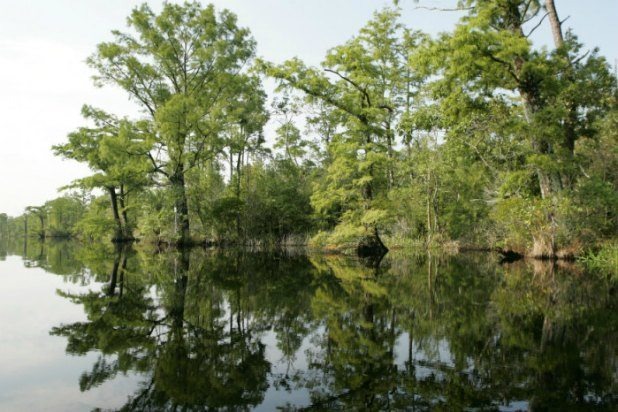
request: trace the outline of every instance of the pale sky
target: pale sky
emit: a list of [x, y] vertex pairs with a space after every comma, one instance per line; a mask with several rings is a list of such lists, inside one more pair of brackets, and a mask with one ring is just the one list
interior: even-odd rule
[[[95, 50], [96, 43], [110, 39], [110, 29], [125, 29], [125, 20], [133, 7], [143, 2], [136, 0], [0, 0], [0, 211], [14, 216], [21, 214], [26, 206], [39, 204], [58, 196], [57, 188], [89, 173], [85, 166], [52, 156], [50, 146], [65, 141], [67, 133], [83, 124], [80, 114], [81, 105], [87, 103], [121, 115], [136, 114], [136, 109], [121, 91], [109, 88], [97, 89], [91, 84], [92, 73], [83, 61]], [[389, 0], [213, 0], [218, 9], [225, 7], [236, 13], [241, 26], [248, 27], [257, 41], [259, 56], [277, 62], [296, 56], [311, 64], [318, 64], [328, 49], [344, 42], [355, 34], [369, 19], [375, 10], [393, 3]], [[618, 0], [556, 0], [560, 18], [571, 16], [565, 25], [572, 28], [587, 48], [600, 47], [600, 52], [613, 64], [618, 57]], [[411, 0], [402, 0], [403, 21], [409, 27], [433, 34], [450, 29], [456, 20], [456, 14], [416, 9], [417, 3]], [[551, 40], [548, 26], [544, 25], [534, 39], [539, 44], [549, 44]], [[421, 0], [419, 5], [449, 7], [453, 0]], [[147, 1], [157, 11], [162, 1]]]

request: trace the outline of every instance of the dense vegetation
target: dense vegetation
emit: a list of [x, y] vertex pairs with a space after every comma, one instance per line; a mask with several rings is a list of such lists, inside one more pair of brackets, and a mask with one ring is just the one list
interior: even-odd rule
[[[255, 59], [255, 43], [248, 30], [239, 26], [233, 13], [194, 3], [166, 4], [158, 15], [146, 5], [135, 8], [128, 20], [129, 32], [114, 31], [114, 41], [102, 43], [88, 60], [98, 85], [121, 87], [141, 109], [142, 117], [132, 119], [84, 105], [85, 124], [52, 149], [56, 155], [86, 163], [94, 173], [67, 186], [73, 193], [29, 209], [20, 217], [0, 216], [0, 232], [5, 236], [74, 236], [83, 239], [130, 239], [182, 245], [198, 242], [251, 243], [311, 243], [318, 247], [373, 252], [415, 241], [429, 246], [448, 242], [513, 250], [539, 257], [568, 257], [602, 244], [610, 245], [618, 231], [618, 115], [616, 78], [606, 60], [594, 50], [583, 50], [574, 32], [564, 30], [552, 1], [527, 0], [461, 0], [462, 17], [452, 31], [433, 38], [406, 26], [395, 8], [379, 11], [350, 41], [330, 49], [320, 67], [310, 67], [297, 58], [278, 64]], [[555, 43], [553, 47], [536, 47], [530, 37], [540, 24], [551, 24]], [[262, 84], [264, 76], [277, 80], [276, 95], [268, 97]], [[265, 138], [265, 124], [273, 123], [276, 136]]]

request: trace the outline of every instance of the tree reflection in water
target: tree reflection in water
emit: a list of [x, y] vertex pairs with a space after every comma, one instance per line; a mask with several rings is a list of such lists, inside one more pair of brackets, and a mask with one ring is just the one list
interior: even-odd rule
[[[505, 407], [535, 410], [612, 410], [618, 405], [616, 376], [618, 331], [615, 285], [601, 276], [583, 272], [581, 268], [534, 262], [500, 266], [487, 255], [389, 257], [379, 265], [366, 265], [340, 257], [310, 256], [299, 254], [199, 250], [153, 254], [101, 247], [80, 249], [69, 255], [75, 258], [73, 280], [93, 284], [90, 292], [78, 295], [58, 292], [84, 308], [88, 321], [56, 326], [50, 333], [67, 338], [68, 354], [99, 353], [96, 363], [79, 380], [81, 391], [91, 390], [120, 374], [135, 373], [143, 379], [139, 388], [125, 403], [123, 410], [200, 410], [212, 408], [250, 409], [264, 403], [268, 393], [282, 409], [307, 408], [318, 410], [495, 410]], [[292, 403], [292, 392], [306, 395], [299, 402]], [[46, 268], [60, 267], [47, 260]]]

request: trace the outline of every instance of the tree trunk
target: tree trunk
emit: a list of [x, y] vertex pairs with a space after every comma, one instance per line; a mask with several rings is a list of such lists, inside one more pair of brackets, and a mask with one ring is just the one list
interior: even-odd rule
[[123, 227], [119, 212], [118, 203], [118, 196], [114, 187], [107, 187], [108, 192], [110, 196], [110, 201], [112, 209], [113, 217], [116, 224], [116, 230], [114, 235], [112, 239], [113, 242], [119, 242], [123, 240]]
[[[542, 99], [540, 87], [534, 82], [527, 82], [525, 76], [522, 80], [522, 73], [525, 62], [525, 57], [519, 56], [513, 59], [514, 74], [517, 80], [517, 90], [520, 95], [523, 105], [525, 118], [529, 128], [531, 146], [534, 153], [543, 156], [554, 155], [554, 149], [551, 143], [538, 135], [536, 131], [535, 116], [546, 104]], [[538, 179], [540, 192], [543, 199], [551, 198], [562, 190], [563, 182], [559, 172], [546, 170], [542, 167], [536, 166], [536, 172]], [[522, 26], [526, 16], [522, 15], [519, 8], [505, 5], [503, 18], [506, 24], [503, 28], [509, 30], [518, 37], [525, 38]], [[553, 211], [547, 217], [552, 229], [549, 255], [555, 255], [555, 245], [553, 231], [556, 223]], [[556, 26], [559, 30], [560, 23], [555, 12], [553, 1], [549, 0], [546, 2], [551, 19], [555, 19]], [[553, 35], [560, 34], [558, 42], [562, 41], [561, 32]], [[513, 5], [516, 3], [508, 3]]]
[[[242, 160], [243, 152], [244, 151], [240, 150], [237, 157], [236, 166], [236, 173], [235, 192], [236, 198], [240, 200], [241, 190], [241, 176]], [[235, 219], [236, 229], [237, 241], [241, 242], [241, 224], [240, 220], [241, 218], [239, 209], [238, 211], [237, 209]]]
[[126, 208], [126, 201], [125, 203], [126, 194], [124, 189], [124, 185], [120, 185], [120, 195], [118, 196], [118, 200], [120, 208], [122, 223], [122, 232], [124, 240], [130, 240], [134, 239], [133, 236], [132, 231], [129, 224], [128, 218], [128, 214]]
[[[520, 77], [525, 61], [521, 56], [514, 59], [513, 64], [518, 81], [517, 89], [522, 99], [525, 117], [528, 124], [532, 126], [534, 119], [534, 114], [538, 112], [541, 106], [539, 95], [540, 91], [536, 85], [529, 85], [521, 81]], [[553, 173], [537, 168], [536, 172], [538, 177], [540, 190], [542, 199], [550, 196], [561, 189], [561, 184], [560, 177]], [[507, 28], [520, 37], [525, 37], [522, 26], [523, 17], [517, 8], [512, 8], [508, 10], [507, 20], [513, 22]], [[531, 136], [530, 139], [532, 148], [535, 153], [542, 155], [546, 155], [552, 153], [552, 149], [549, 143], [543, 141], [535, 136]]]
[[548, 16], [554, 41], [556, 48], [559, 48], [563, 46], [564, 42], [563, 34], [561, 28], [561, 23], [558, 17], [557, 11], [555, 7], [554, 0], [546, 0], [546, 7], [548, 12]]
[[119, 271], [120, 275], [119, 286], [119, 292], [118, 296], [122, 299], [124, 288], [124, 278], [127, 267], [128, 256], [127, 255], [127, 249], [123, 247], [122, 250], [122, 254], [120, 267]]
[[183, 166], [179, 165], [178, 169], [179, 171], [170, 178], [174, 200], [176, 224], [175, 231], [176, 241], [178, 245], [191, 245], [188, 203], [186, 192], [185, 177], [183, 171]]
[[114, 296], [116, 288], [118, 275], [118, 271], [120, 266], [121, 256], [121, 251], [117, 249], [116, 252], [112, 269], [112, 274], [111, 272], [110, 280], [107, 292], [107, 296], [110, 297]]
[[[394, 154], [393, 145], [395, 141], [394, 133], [391, 128], [391, 122], [389, 118], [386, 129], [387, 147], [387, 155], [388, 159], [387, 168], [387, 174], [388, 190], [390, 190], [394, 187], [394, 183], [395, 179], [393, 166], [394, 162]], [[390, 117], [390, 111], [389, 114]]]
[[[115, 250], [114, 265], [113, 263], [112, 272], [110, 276], [110, 280], [107, 292], [107, 296], [111, 297], [116, 295], [116, 290], [119, 282], [120, 284], [120, 291], [119, 296], [122, 297], [122, 286], [124, 271], [126, 270], [127, 260], [126, 246], [117, 244]], [[120, 275], [120, 281], [118, 279]]]
[[[563, 145], [569, 163], [574, 162], [574, 152], [575, 142], [577, 138], [576, 130], [578, 118], [577, 111], [577, 105], [573, 102], [568, 105], [568, 112], [563, 125], [564, 131], [564, 136]], [[546, 5], [555, 47], [557, 49], [561, 49], [564, 45], [564, 38], [562, 30], [562, 23], [559, 18], [555, 5], [554, 0], [546, 0]], [[570, 82], [574, 81], [573, 76], [572, 64], [566, 50], [564, 56], [568, 67], [564, 74], [565, 79]], [[563, 188], [572, 188], [575, 178], [572, 173], [563, 173], [561, 177]]]

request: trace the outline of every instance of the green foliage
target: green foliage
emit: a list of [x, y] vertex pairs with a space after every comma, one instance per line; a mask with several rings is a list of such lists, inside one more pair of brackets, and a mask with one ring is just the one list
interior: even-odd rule
[[75, 226], [75, 232], [82, 239], [94, 241], [111, 238], [113, 235], [114, 222], [109, 209], [109, 199], [105, 196], [100, 196], [95, 198], [91, 201], [80, 219]]
[[224, 195], [214, 202], [209, 213], [209, 224], [214, 230], [217, 238], [242, 242], [273, 243], [289, 242], [291, 237], [305, 235], [312, 229], [310, 197], [310, 184], [304, 170], [298, 167], [290, 160], [277, 160], [268, 165], [258, 163], [244, 169], [243, 178], [240, 184], [240, 195], [232, 194]]
[[504, 244], [502, 246], [523, 252], [531, 248], [533, 239], [541, 237], [553, 230], [547, 216], [554, 208], [550, 202], [539, 199], [529, 199], [518, 197], [513, 197], [500, 201], [492, 211], [492, 217], [498, 226], [498, 238], [503, 240]]
[[140, 213], [137, 219], [137, 236], [149, 242], [157, 243], [162, 242], [168, 242], [175, 238], [176, 226], [180, 223], [174, 220], [170, 221], [169, 216], [174, 216], [174, 210], [173, 197], [165, 190], [158, 189], [148, 191], [142, 195], [141, 200], [143, 203], [140, 209]]
[[[566, 33], [564, 43], [552, 51], [535, 49], [525, 33], [525, 22], [541, 18], [541, 2], [514, 1], [502, 2], [466, 1], [468, 11], [452, 31], [430, 41], [413, 56], [413, 61], [421, 71], [433, 76], [424, 89], [429, 106], [409, 115], [409, 123], [427, 130], [442, 130], [445, 138], [445, 149], [463, 155], [466, 161], [455, 165], [482, 171], [484, 176], [480, 179], [476, 198], [488, 204], [490, 213], [472, 214], [469, 218], [478, 219], [488, 215], [494, 220], [484, 238], [498, 238], [499, 242], [522, 248], [544, 250], [542, 254], [556, 255], [558, 247], [575, 248], [586, 228], [590, 231], [607, 213], [608, 207], [616, 202], [614, 186], [591, 178], [583, 166], [588, 161], [575, 150], [580, 140], [596, 139], [599, 134], [599, 122], [615, 104], [616, 81], [606, 61], [594, 50], [588, 55], [581, 52], [581, 45], [570, 31]], [[602, 205], [595, 218], [585, 204], [585, 197]], [[448, 193], [449, 188], [441, 183], [440, 194]]]
[[5, 213], [0, 213], [0, 238], [5, 239], [8, 237], [9, 233], [9, 218], [7, 214]]
[[116, 240], [132, 238], [135, 221], [129, 217], [130, 201], [133, 195], [149, 183], [150, 164], [146, 156], [151, 147], [148, 124], [142, 121], [132, 122], [114, 116], [89, 106], [84, 106], [81, 111], [84, 118], [94, 124], [94, 127], [82, 127], [68, 136], [70, 142], [52, 147], [56, 155], [86, 163], [96, 174], [74, 181], [70, 186], [86, 190], [103, 189], [108, 193], [113, 217], [112, 225], [117, 227], [113, 236]]
[[386, 9], [374, 15], [373, 19], [352, 39], [345, 44], [331, 49], [322, 64], [325, 74], [314, 68], [307, 67], [298, 60], [290, 60], [278, 66], [262, 62], [263, 71], [279, 80], [281, 88], [295, 89], [305, 93], [308, 103], [321, 107], [325, 106], [334, 112], [321, 111], [330, 120], [321, 122], [314, 116], [312, 124], [325, 125], [336, 119], [338, 125], [326, 127], [330, 136], [324, 139], [327, 143], [328, 160], [321, 180], [316, 183], [311, 201], [319, 217], [333, 224], [338, 237], [357, 236], [364, 237], [378, 236], [378, 230], [383, 229], [389, 221], [392, 208], [388, 203], [388, 191], [394, 184], [393, 177], [396, 130], [402, 113], [410, 109], [410, 97], [419, 78], [407, 68], [407, 56], [420, 40], [421, 35], [406, 28], [398, 20], [399, 16], [396, 11]]
[[[191, 242], [189, 205], [187, 198], [187, 172], [216, 156], [223, 147], [226, 128], [233, 124], [239, 124], [247, 136], [259, 132], [265, 120], [261, 105], [263, 94], [258, 80], [246, 73], [245, 67], [253, 57], [255, 44], [247, 29], [238, 27], [235, 15], [226, 10], [216, 14], [213, 6], [202, 7], [198, 2], [179, 4], [165, 3], [160, 14], [155, 14], [146, 3], [134, 9], [127, 22], [133, 33], [113, 32], [114, 42], [100, 43], [96, 53], [88, 59], [89, 65], [97, 71], [96, 80], [98, 84], [113, 84], [125, 90], [149, 116], [150, 141], [153, 146], [147, 154], [154, 171], [172, 189], [166, 193], [172, 196], [174, 204], [174, 241], [185, 243]], [[230, 106], [229, 101], [237, 101], [238, 105]]]
[[[397, 9], [379, 10], [355, 36], [328, 51], [320, 67], [310, 67], [296, 57], [277, 65], [261, 60], [253, 67], [256, 43], [231, 12], [193, 2], [164, 4], [159, 14], [145, 4], [134, 9], [129, 18], [127, 32], [112, 31], [113, 40], [99, 44], [87, 63], [96, 71], [96, 84], [120, 86], [142, 110], [142, 117], [133, 120], [84, 105], [82, 112], [87, 124], [68, 135], [68, 142], [52, 147], [57, 155], [87, 164], [94, 173], [68, 186], [109, 198], [65, 197], [27, 209], [23, 217], [0, 219], [0, 235], [6, 238], [78, 235], [90, 239], [127, 240], [137, 236], [147, 241], [190, 245], [194, 240], [252, 244], [294, 243], [314, 235], [311, 245], [342, 250], [382, 244], [381, 236], [399, 245], [432, 247], [453, 240], [472, 245], [505, 247], [543, 257], [569, 257], [614, 238], [618, 230], [618, 121], [616, 80], [606, 60], [594, 49], [587, 53], [572, 31], [554, 27], [564, 39], [551, 48], [535, 46], [529, 31], [544, 23], [543, 2], [535, 0], [466, 0], [456, 3], [462, 14], [454, 29], [433, 38], [404, 26]], [[266, 111], [267, 98], [258, 73], [276, 79], [278, 96], [272, 97], [272, 110]], [[274, 132], [271, 140], [264, 137], [264, 129]]]
[[[101, 385], [121, 382], [124, 375], [133, 375], [138, 381], [122, 408], [128, 410], [163, 410], [246, 409], [260, 407], [274, 391], [282, 409], [307, 407], [306, 400], [315, 408], [334, 410], [426, 410], [497, 409], [521, 401], [531, 408], [571, 410], [615, 410], [615, 368], [618, 316], [615, 284], [575, 264], [529, 261], [500, 266], [491, 255], [464, 254], [450, 257], [428, 253], [398, 258], [389, 254], [379, 267], [362, 265], [360, 261], [339, 256], [251, 253], [245, 249], [203, 250], [177, 249], [155, 253], [147, 249], [133, 250], [99, 242], [85, 245], [63, 242], [18, 242], [9, 253], [21, 253], [25, 265], [41, 267], [69, 282], [57, 294], [84, 311], [78, 321], [62, 322], [51, 329], [52, 338], [65, 342], [67, 355], [86, 355], [92, 361], [75, 382], [83, 392], [94, 391]], [[581, 396], [572, 389], [579, 388], [590, 396]]]
[[209, 224], [212, 228], [217, 238], [226, 239], [236, 239], [240, 228], [240, 222], [241, 216], [245, 210], [245, 204], [243, 200], [233, 195], [220, 197], [213, 202], [209, 211], [208, 212]]
[[608, 275], [614, 282], [618, 281], [618, 242], [614, 241], [607, 242], [601, 245], [595, 250], [590, 250], [583, 256], [580, 259], [587, 267], [600, 273], [600, 275]]
[[76, 227], [81, 220], [84, 213], [85, 207], [81, 199], [71, 196], [63, 196], [50, 201], [45, 204], [48, 210], [47, 236], [54, 237], [69, 237], [77, 232]]

